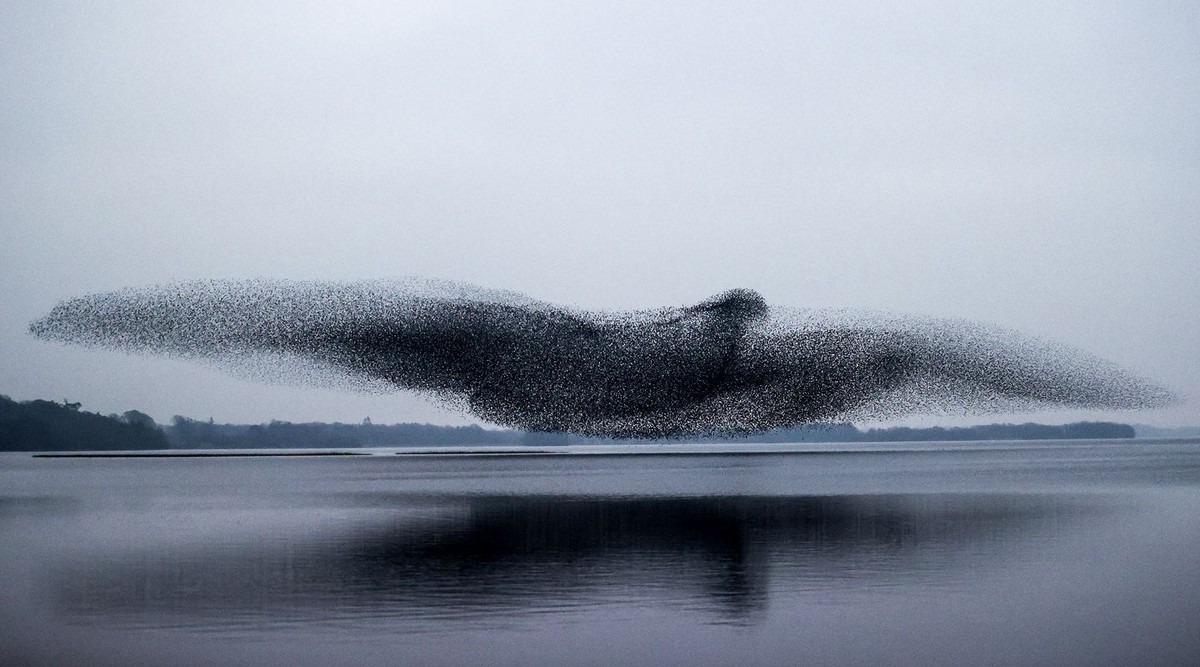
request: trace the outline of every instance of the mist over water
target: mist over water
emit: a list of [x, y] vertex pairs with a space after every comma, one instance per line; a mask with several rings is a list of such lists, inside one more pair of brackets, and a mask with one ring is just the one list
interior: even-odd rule
[[7, 664], [552, 664], [575, 665], [628, 664], [1186, 664], [1200, 657], [1194, 626], [1200, 615], [1200, 440], [1164, 442], [983, 443], [773, 455], [251, 459], [35, 459], [20, 454], [0, 457], [0, 573], [10, 584], [0, 594], [0, 662]]

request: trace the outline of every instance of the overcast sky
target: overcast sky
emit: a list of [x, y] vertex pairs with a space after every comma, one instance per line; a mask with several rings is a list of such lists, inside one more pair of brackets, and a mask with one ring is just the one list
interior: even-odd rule
[[102, 414], [138, 408], [165, 422], [174, 414], [234, 422], [342, 420], [465, 422], [413, 395], [365, 395], [253, 383], [195, 364], [68, 347], [32, 340], [25, 327], [61, 299], [92, 292], [185, 279], [261, 277], [346, 280], [413, 275], [459, 280], [586, 308], [630, 309], [694, 303], [733, 286], [757, 289], [773, 305], [859, 308], [983, 321], [1080, 347], [1194, 398], [1179, 407], [1143, 413], [1018, 415], [1046, 422], [1101, 417], [1168, 425], [1200, 422], [1200, 6], [1182, 2], [595, 2], [94, 2], [0, 2], [0, 392], [16, 398], [70, 399]]

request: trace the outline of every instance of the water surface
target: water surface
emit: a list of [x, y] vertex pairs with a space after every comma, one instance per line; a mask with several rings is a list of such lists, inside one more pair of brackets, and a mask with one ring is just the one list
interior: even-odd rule
[[0, 456], [0, 609], [0, 663], [105, 665], [326, 664], [792, 665], [911, 664], [995, 665], [1196, 664], [1200, 656], [1200, 440], [762, 447], [754, 455], [647, 449], [611, 448], [532, 456], [377, 456], [290, 458], [47, 459], [18, 454]]

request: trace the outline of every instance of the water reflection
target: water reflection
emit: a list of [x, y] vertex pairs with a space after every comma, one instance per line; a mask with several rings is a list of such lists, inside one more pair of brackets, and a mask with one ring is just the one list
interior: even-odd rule
[[81, 501], [75, 498], [60, 496], [43, 495], [39, 496], [0, 496], [0, 521], [16, 517], [64, 515], [81, 509], [83, 505]]
[[52, 581], [57, 613], [77, 621], [153, 627], [253, 627], [260, 631], [274, 624], [342, 623], [381, 618], [413, 630], [445, 629], [447, 623], [487, 623], [551, 613], [557, 618], [610, 605], [665, 605], [702, 614], [714, 622], [751, 623], [765, 611], [773, 590], [811, 590], [815, 594], [914, 584], [945, 585], [1011, 555], [1024, 542], [1046, 538], [1099, 507], [1084, 498], [1053, 495], [931, 495], [788, 497], [678, 497], [634, 498], [579, 496], [408, 497], [403, 495], [358, 497], [361, 507], [394, 506], [395, 514], [337, 529], [307, 530], [295, 527], [239, 541], [167, 546], [99, 555], [62, 564]]

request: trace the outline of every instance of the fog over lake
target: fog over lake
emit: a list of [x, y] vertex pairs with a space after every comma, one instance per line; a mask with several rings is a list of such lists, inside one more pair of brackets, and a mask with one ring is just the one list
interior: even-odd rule
[[[1192, 2], [1157, 0], [966, 5], [938, 0], [893, 4], [847, 0], [834, 7], [772, 0], [723, 5], [682, 2], [543, 3], [241, 3], [222, 5], [192, 0], [145, 4], [9, 0], [0, 5], [0, 308], [0, 392], [18, 399], [68, 399], [105, 415], [138, 408], [164, 424], [176, 415], [227, 423], [302, 421], [465, 423], [472, 419], [409, 393], [374, 395], [251, 382], [175, 360], [67, 348], [30, 338], [26, 328], [60, 301], [90, 293], [187, 281], [267, 279], [355, 281], [414, 276], [470, 283], [583, 310], [624, 311], [689, 306], [736, 288], [757, 291], [772, 306], [866, 311], [972, 321], [1079, 348], [1186, 397], [1200, 397], [1200, 229], [1199, 16]], [[1164, 426], [1194, 425], [1196, 405], [1188, 403], [1142, 415], [1138, 421]], [[1108, 409], [1035, 417], [1038, 421], [1128, 420]]]
[[[861, 427], [962, 425], [992, 422], [1117, 422], [1163, 428], [1196, 426], [1200, 381], [1200, 15], [1195, 0], [947, 2], [613, 2], [237, 3], [4, 0], [0, 15], [0, 396], [58, 402], [77, 416], [121, 414], [126, 422], [69, 449], [167, 446], [153, 424], [177, 423], [191, 446], [234, 446], [198, 439], [246, 423], [274, 436], [304, 422], [460, 425], [661, 437], [705, 428], [617, 428], [531, 420], [488, 405], [573, 414], [600, 399], [628, 415], [664, 398], [660, 371], [709, 369], [692, 388], [762, 388], [763, 373], [729, 373], [733, 353], [678, 356], [678, 335], [635, 355], [611, 354], [643, 339], [619, 328], [556, 357], [545, 336], [478, 357], [480, 328], [465, 327], [458, 358], [434, 335], [426, 357], [466, 372], [394, 376], [386, 394], [230, 373], [176, 356], [66, 345], [29, 327], [68, 300], [125, 289], [160, 295], [181, 284], [380, 284], [410, 277], [514, 292], [582, 313], [667, 313], [711, 303], [965, 323], [1102, 358], [1097, 384], [1163, 388], [1152, 399], [997, 405], [990, 396], [961, 415], [933, 399], [914, 412], [799, 412], [774, 426], [827, 418]], [[1200, 665], [1200, 440], [1139, 440], [729, 447], [605, 445], [435, 456], [393, 449], [314, 457], [37, 458], [28, 453], [0, 453], [0, 666], [373, 665]], [[346, 349], [358, 368], [395, 366], [395, 320], [359, 339], [327, 329], [289, 330], [294, 350]], [[774, 353], [757, 358], [799, 402], [839, 394], [855, 376]], [[956, 376], [1021, 394], [1055, 378], [1035, 357], [995, 357]], [[183, 339], [251, 328], [232, 342], [254, 348], [263, 318], [251, 307], [243, 319], [166, 322]], [[474, 413], [430, 400], [430, 377], [457, 381], [453, 396], [495, 398]], [[323, 297], [279, 322], [338, 321], [338, 304]], [[155, 300], [125, 333], [155, 339], [168, 309]], [[547, 359], [575, 360], [523, 395], [515, 379], [545, 372]], [[851, 369], [862, 339], [848, 337], [827, 356]], [[352, 303], [396, 315], [368, 290]], [[118, 434], [140, 424], [149, 436], [139, 444]], [[735, 416], [718, 404], [701, 427]], [[751, 417], [774, 404], [746, 394]], [[83, 316], [79, 332], [104, 334]]]

